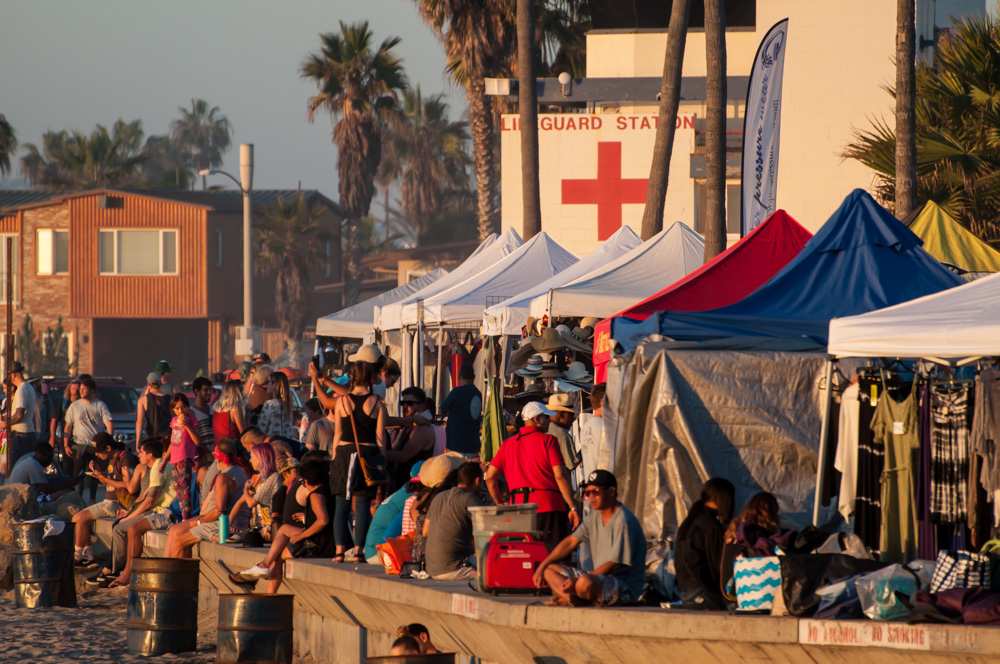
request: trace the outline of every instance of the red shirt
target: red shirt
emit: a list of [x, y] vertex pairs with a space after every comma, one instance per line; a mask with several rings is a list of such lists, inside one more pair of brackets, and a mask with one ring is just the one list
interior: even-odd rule
[[505, 440], [490, 464], [503, 474], [510, 490], [529, 488], [533, 490], [528, 501], [538, 505], [537, 513], [542, 513], [568, 510], [557, 485], [552, 467], [562, 465], [563, 461], [557, 440], [551, 435], [526, 426], [520, 429], [518, 434]]

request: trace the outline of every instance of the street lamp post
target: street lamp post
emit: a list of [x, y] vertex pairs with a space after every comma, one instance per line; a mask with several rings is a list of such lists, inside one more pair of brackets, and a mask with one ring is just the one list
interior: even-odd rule
[[240, 179], [236, 178], [228, 172], [218, 169], [201, 169], [198, 174], [204, 176], [214, 174], [224, 175], [234, 182], [241, 190], [243, 205], [243, 325], [238, 328], [235, 349], [236, 356], [251, 356], [254, 352], [253, 315], [253, 288], [252, 229], [251, 225], [252, 211], [252, 202], [251, 198], [253, 181], [254, 161], [254, 144], [240, 144]]

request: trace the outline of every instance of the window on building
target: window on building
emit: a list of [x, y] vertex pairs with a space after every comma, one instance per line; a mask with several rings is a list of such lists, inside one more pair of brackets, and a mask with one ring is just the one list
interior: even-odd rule
[[[18, 236], [15, 234], [0, 234], [0, 304], [7, 304], [7, 280], [8, 264], [11, 264], [13, 279], [12, 278], [13, 298], [14, 303], [19, 302], [19, 259]], [[12, 249], [11, 255], [8, 255], [8, 238], [12, 239], [11, 245]]]
[[[731, 0], [723, 4], [727, 29], [752, 29], [756, 27], [756, 0]], [[705, 25], [705, 13], [704, 0], [692, 0], [689, 11], [689, 28], [703, 29]], [[669, 5], [667, 11], [669, 17]]]
[[[726, 184], [726, 232], [730, 235], [736, 235], [740, 234], [741, 196], [741, 186], [737, 183]], [[705, 213], [706, 187], [703, 181], [695, 180], [695, 200], [694, 213], [695, 223], [694, 227], [696, 231], [704, 235], [705, 229]]]
[[171, 275], [178, 273], [178, 234], [176, 230], [109, 230], [99, 230], [99, 270], [101, 274], [138, 275]]
[[223, 267], [223, 229], [216, 229], [216, 252], [217, 250], [216, 259], [216, 265], [219, 269]]
[[65, 230], [39, 229], [37, 233], [37, 274], [42, 275], [50, 275], [67, 274], [69, 270], [69, 232]]

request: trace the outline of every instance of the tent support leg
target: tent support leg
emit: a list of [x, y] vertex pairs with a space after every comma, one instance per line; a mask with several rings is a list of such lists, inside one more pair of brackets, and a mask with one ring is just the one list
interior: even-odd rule
[[434, 392], [435, 408], [440, 408], [442, 388], [443, 354], [443, 339], [445, 332], [443, 325], [439, 325], [438, 331], [437, 348], [436, 368], [435, 377], [435, 390]]
[[814, 526], [819, 526], [822, 492], [827, 470], [826, 465], [830, 414], [832, 403], [832, 382], [834, 358], [827, 358], [823, 382], [824, 388], [821, 428], [819, 444], [819, 454], [813, 506], [812, 522]]

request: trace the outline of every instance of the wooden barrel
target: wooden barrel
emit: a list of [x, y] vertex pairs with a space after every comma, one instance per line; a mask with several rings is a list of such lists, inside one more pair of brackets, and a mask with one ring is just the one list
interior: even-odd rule
[[217, 642], [217, 663], [222, 664], [232, 664], [250, 662], [257, 664], [273, 663], [291, 664], [293, 655], [293, 604], [294, 596], [290, 595], [242, 594], [219, 594], [219, 604]]
[[45, 522], [26, 522], [14, 524], [13, 580], [16, 606], [22, 608], [44, 608], [56, 606], [76, 607], [76, 598], [73, 563], [73, 523], [65, 523], [62, 533], [44, 538]]
[[199, 560], [172, 558], [136, 558], [134, 562], [130, 581], [127, 614], [127, 646], [130, 653], [145, 656], [157, 656], [162, 654], [194, 651], [197, 647]]

